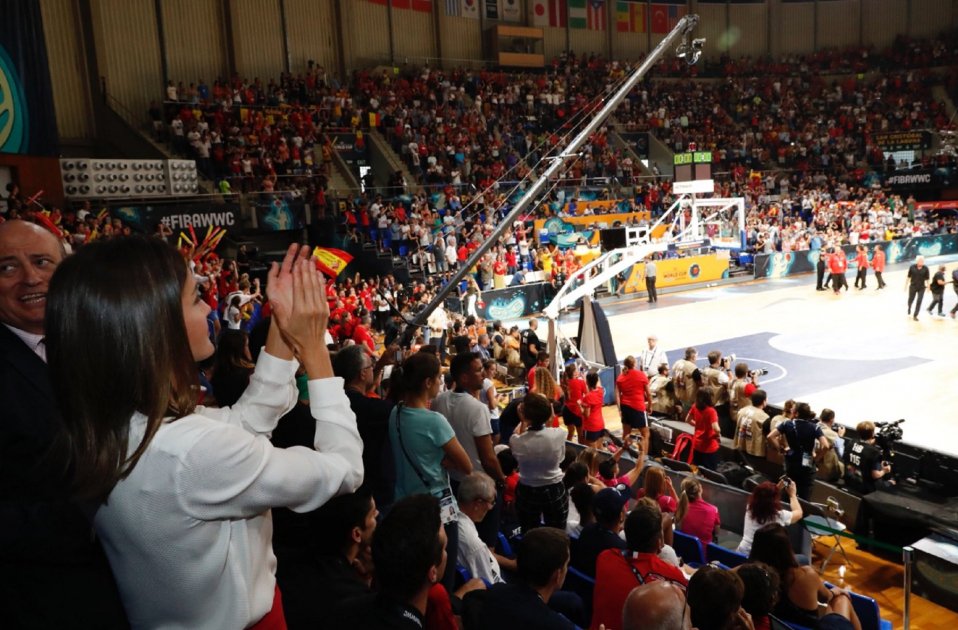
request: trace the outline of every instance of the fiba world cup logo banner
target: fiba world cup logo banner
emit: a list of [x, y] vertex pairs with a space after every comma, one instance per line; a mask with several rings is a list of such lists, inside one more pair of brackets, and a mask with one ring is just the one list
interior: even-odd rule
[[15, 71], [14, 66], [5, 48], [0, 45], [0, 152], [9, 153], [20, 153], [26, 151], [28, 144], [28, 113], [23, 87]]

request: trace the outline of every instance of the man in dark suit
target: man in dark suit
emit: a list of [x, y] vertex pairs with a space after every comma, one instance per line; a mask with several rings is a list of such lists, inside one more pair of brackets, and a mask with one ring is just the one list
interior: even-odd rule
[[0, 399], [3, 405], [0, 415], [0, 606], [6, 628], [122, 628], [128, 626], [110, 570], [88, 520], [78, 507], [66, 501], [68, 485], [60, 463], [48, 453], [57, 433], [59, 418], [45, 362], [44, 319], [48, 283], [65, 252], [53, 234], [32, 223], [16, 220], [0, 224]]

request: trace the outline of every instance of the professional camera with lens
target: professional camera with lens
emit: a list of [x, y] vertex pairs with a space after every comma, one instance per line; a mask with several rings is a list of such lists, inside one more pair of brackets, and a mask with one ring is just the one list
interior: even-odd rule
[[726, 369], [730, 370], [736, 359], [736, 354], [731, 354], [727, 356], [721, 358], [721, 366]]
[[894, 445], [897, 441], [901, 440], [903, 436], [903, 431], [900, 425], [905, 422], [905, 419], [900, 419], [893, 422], [876, 422], [875, 425], [877, 430], [875, 436], [876, 445], [880, 447], [886, 459], [891, 458]]
[[758, 376], [763, 376], [768, 374], [769, 370], [765, 368], [760, 368], [758, 369], [749, 371], [747, 375], [751, 378]]

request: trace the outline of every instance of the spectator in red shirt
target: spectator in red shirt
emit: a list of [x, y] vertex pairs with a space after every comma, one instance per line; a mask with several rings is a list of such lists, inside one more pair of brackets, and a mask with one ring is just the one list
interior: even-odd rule
[[628, 550], [608, 549], [600, 553], [596, 562], [596, 580], [591, 629], [596, 630], [601, 626], [621, 628], [623, 607], [628, 595], [638, 584], [658, 580], [671, 581], [683, 586], [689, 582], [681, 569], [657, 557], [664, 545], [662, 533], [662, 514], [655, 502], [649, 499], [641, 499], [626, 519], [624, 527]]
[[585, 382], [579, 375], [578, 368], [574, 363], [570, 363], [565, 369], [561, 378], [561, 385], [565, 398], [562, 414], [568, 433], [567, 441], [572, 441], [577, 436], [579, 443], [583, 443], [583, 437], [581, 433], [583, 420], [582, 411], [579, 403], [587, 392], [587, 386]]
[[689, 411], [686, 420], [695, 427], [693, 438], [693, 461], [696, 466], [703, 466], [712, 470], [716, 469], [719, 462], [718, 450], [720, 445], [720, 431], [717, 412], [711, 403], [711, 396], [709, 388], [702, 388], [697, 391], [696, 401]]
[[865, 248], [863, 245], [859, 245], [856, 249], [855, 263], [857, 268], [855, 283], [856, 289], [861, 290], [866, 289], [866, 277], [869, 264], [867, 253]]
[[540, 351], [537, 356], [537, 363], [528, 371], [527, 378], [527, 384], [530, 392], [535, 390], [535, 373], [537, 368], [543, 368], [548, 370], [550, 362], [550, 356], [548, 352], [544, 351]]
[[636, 368], [636, 359], [632, 356], [627, 356], [623, 364], [624, 369], [616, 381], [616, 396], [622, 423], [623, 436], [629, 435], [633, 429], [638, 429], [642, 438], [642, 452], [648, 452], [649, 430], [646, 409], [647, 402], [651, 400], [648, 377], [642, 371]]
[[599, 374], [595, 371], [590, 371], [586, 377], [586, 383], [589, 391], [579, 402], [583, 417], [583, 428], [585, 432], [584, 445], [596, 447], [598, 441], [604, 435], [605, 427], [602, 411], [604, 396], [604, 390], [599, 383]]

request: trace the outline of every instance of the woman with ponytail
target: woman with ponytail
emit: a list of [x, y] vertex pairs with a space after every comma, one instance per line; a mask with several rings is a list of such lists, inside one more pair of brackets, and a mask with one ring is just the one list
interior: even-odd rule
[[680, 498], [676, 514], [677, 529], [684, 533], [698, 537], [704, 546], [714, 541], [720, 526], [720, 519], [717, 507], [705, 501], [702, 494], [703, 490], [701, 485], [695, 477], [689, 476], [682, 481]]
[[587, 386], [585, 382], [579, 375], [576, 363], [570, 363], [565, 368], [561, 377], [561, 385], [564, 396], [564, 405], [562, 411], [562, 416], [568, 432], [567, 440], [572, 442], [575, 438], [579, 443], [583, 443], [582, 428], [582, 412], [579, 402], [587, 392]]

